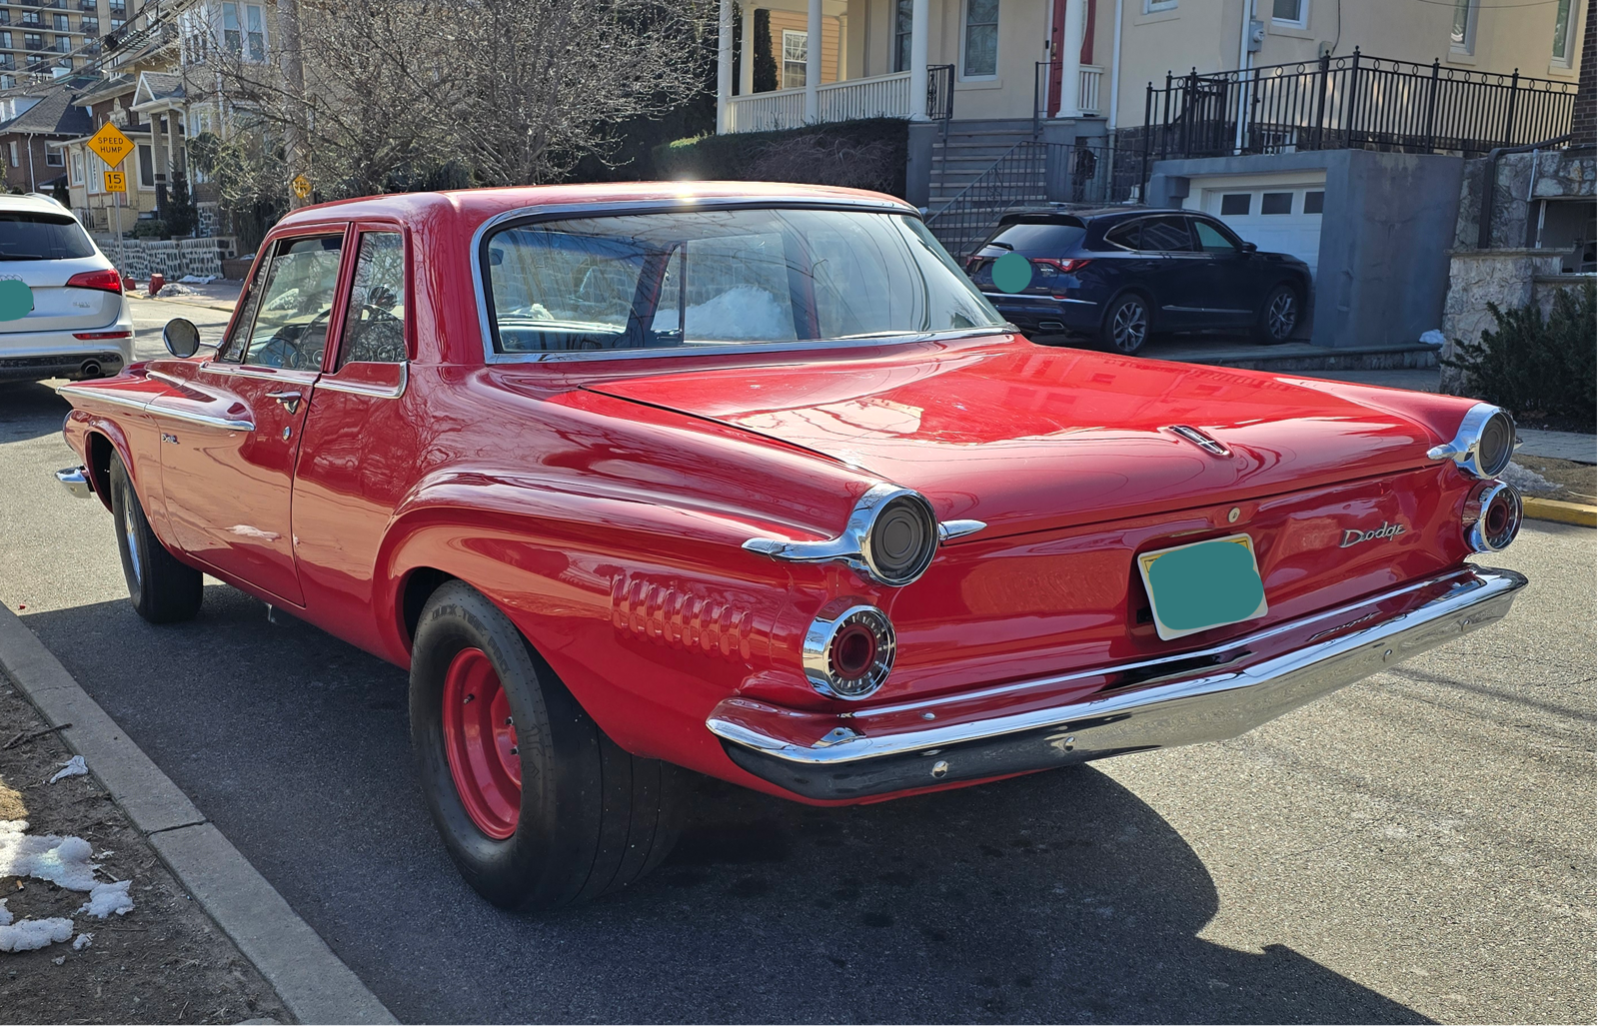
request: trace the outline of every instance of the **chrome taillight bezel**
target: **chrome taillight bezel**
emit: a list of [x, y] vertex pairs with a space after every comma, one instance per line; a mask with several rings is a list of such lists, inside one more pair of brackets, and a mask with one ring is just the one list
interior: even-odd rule
[[[802, 659], [805, 676], [813, 688], [824, 696], [858, 702], [876, 692], [887, 679], [895, 660], [895, 633], [888, 615], [875, 606], [854, 600], [842, 599], [828, 604], [813, 620], [807, 630], [803, 645]], [[872, 633], [875, 643], [874, 656], [866, 672], [858, 677], [847, 678], [836, 671], [834, 644], [842, 632], [854, 628], [863, 628]]]
[[[1479, 403], [1471, 407], [1463, 418], [1454, 437], [1448, 442], [1430, 449], [1427, 455], [1434, 460], [1452, 459], [1467, 473], [1484, 480], [1493, 480], [1506, 468], [1519, 444], [1514, 418], [1505, 409], [1486, 403]], [[1485, 437], [1494, 425], [1503, 425], [1506, 441], [1503, 452], [1491, 452], [1486, 454], [1483, 450]]]
[[[1475, 553], [1501, 552], [1515, 539], [1523, 519], [1523, 506], [1520, 494], [1514, 486], [1502, 481], [1494, 480], [1480, 483], [1470, 492], [1463, 508], [1462, 519], [1466, 543]], [[1494, 527], [1497, 515], [1501, 518], [1500, 526]]]

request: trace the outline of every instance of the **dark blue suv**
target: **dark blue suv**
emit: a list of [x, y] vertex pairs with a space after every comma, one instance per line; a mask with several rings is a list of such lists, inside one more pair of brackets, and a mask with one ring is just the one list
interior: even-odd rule
[[1286, 342], [1307, 327], [1314, 283], [1307, 264], [1290, 255], [1259, 252], [1217, 219], [1192, 211], [1122, 207], [1088, 211], [1025, 211], [1006, 214], [993, 234], [967, 261], [966, 271], [1002, 314], [1030, 338], [1041, 341], [1085, 335], [1122, 354], [1137, 353], [1154, 332], [1252, 332], [1261, 342]]

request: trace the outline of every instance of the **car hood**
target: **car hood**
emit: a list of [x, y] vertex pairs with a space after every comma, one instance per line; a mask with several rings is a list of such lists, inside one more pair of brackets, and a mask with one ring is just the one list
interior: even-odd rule
[[[974, 518], [988, 523], [984, 537], [1151, 514], [1232, 499], [1244, 500], [1425, 465], [1427, 448], [1441, 440], [1437, 424], [1460, 414], [1439, 405], [1449, 399], [1245, 371], [1111, 356], [1012, 341], [944, 350], [845, 356], [774, 365], [708, 367], [588, 383], [592, 391], [725, 424], [820, 454], [879, 479], [924, 492], [942, 519]], [[1171, 428], [1189, 426], [1226, 447], [1220, 456]]]

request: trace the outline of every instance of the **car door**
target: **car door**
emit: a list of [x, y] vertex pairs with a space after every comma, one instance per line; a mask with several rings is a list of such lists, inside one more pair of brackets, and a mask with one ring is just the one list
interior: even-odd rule
[[1246, 327], [1253, 324], [1262, 298], [1260, 263], [1225, 226], [1204, 217], [1193, 217], [1192, 221], [1196, 239], [1205, 259], [1202, 271], [1207, 319], [1213, 327]]
[[1201, 279], [1206, 260], [1196, 247], [1187, 218], [1179, 214], [1141, 218], [1141, 250], [1164, 258], [1153, 266], [1150, 290], [1157, 310], [1158, 323], [1164, 330], [1183, 330], [1204, 326], [1205, 287]]
[[359, 222], [352, 236], [353, 272], [344, 288], [341, 316], [329, 345], [323, 374], [310, 401], [295, 478], [292, 518], [299, 568], [308, 606], [322, 621], [340, 624], [339, 633], [355, 644], [379, 646], [370, 612], [376, 556], [390, 518], [415, 477], [410, 473], [423, 450], [427, 418], [418, 414], [408, 390], [410, 361], [415, 351], [411, 240], [398, 223]]
[[322, 366], [328, 329], [335, 316], [347, 227], [341, 224], [276, 239], [257, 269], [218, 357], [201, 363], [191, 379], [150, 405], [161, 431], [162, 476], [174, 539], [181, 549], [226, 576], [292, 605], [303, 604], [291, 527], [291, 485], [303, 425]]

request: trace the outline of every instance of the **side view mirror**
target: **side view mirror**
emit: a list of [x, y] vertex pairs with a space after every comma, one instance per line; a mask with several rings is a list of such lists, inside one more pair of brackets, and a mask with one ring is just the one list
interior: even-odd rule
[[162, 337], [166, 350], [174, 357], [187, 358], [195, 354], [200, 347], [200, 335], [196, 326], [189, 320], [182, 318], [175, 318], [168, 323], [163, 330]]
[[1242, 245], [1243, 252], [1248, 255], [1256, 252], [1258, 247], [1255, 243], [1249, 242], [1243, 242]]

